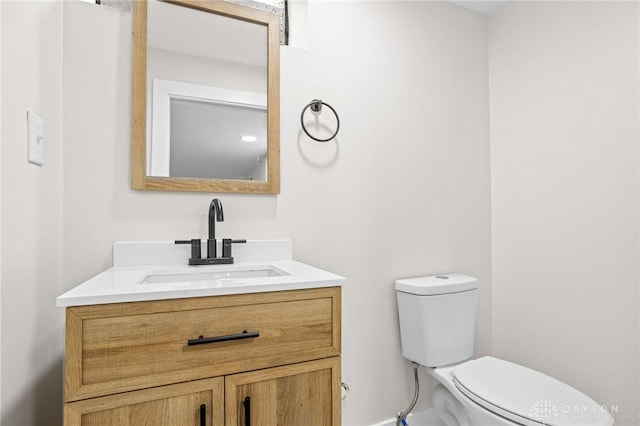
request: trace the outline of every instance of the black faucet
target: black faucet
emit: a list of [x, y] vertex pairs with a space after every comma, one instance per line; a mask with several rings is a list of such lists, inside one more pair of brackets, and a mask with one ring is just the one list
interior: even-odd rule
[[216, 198], [211, 201], [209, 209], [208, 218], [208, 229], [207, 252], [207, 258], [217, 258], [217, 247], [215, 233], [215, 223], [224, 221], [224, 216], [223, 211], [222, 204], [219, 199]]
[[234, 260], [232, 256], [231, 249], [233, 243], [246, 243], [246, 240], [223, 239], [222, 256], [217, 258], [217, 243], [215, 233], [215, 223], [224, 221], [224, 215], [221, 201], [216, 198], [211, 201], [209, 209], [208, 220], [207, 258], [201, 258], [201, 239], [181, 240], [176, 240], [175, 244], [191, 244], [191, 256], [189, 259], [189, 265], [233, 264]]

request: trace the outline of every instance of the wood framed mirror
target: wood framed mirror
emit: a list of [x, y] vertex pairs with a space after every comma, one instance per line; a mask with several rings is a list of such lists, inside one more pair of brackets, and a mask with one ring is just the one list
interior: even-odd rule
[[132, 130], [131, 157], [131, 188], [142, 190], [153, 190], [276, 194], [280, 192], [279, 107], [279, 19], [276, 14], [220, 0], [138, 0], [133, 2]]

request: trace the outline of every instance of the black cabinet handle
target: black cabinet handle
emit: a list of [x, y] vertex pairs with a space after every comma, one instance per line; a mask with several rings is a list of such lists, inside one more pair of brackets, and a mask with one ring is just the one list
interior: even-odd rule
[[206, 406], [205, 404], [201, 404], [200, 407], [200, 426], [207, 426], [206, 417]]
[[244, 404], [245, 420], [245, 426], [251, 426], [251, 412], [250, 397], [246, 396], [243, 403]]
[[188, 340], [188, 346], [199, 345], [204, 344], [221, 342], [259, 337], [259, 331], [249, 332], [245, 330], [241, 333], [228, 335], [209, 337], [200, 336], [196, 339], [192, 339]]

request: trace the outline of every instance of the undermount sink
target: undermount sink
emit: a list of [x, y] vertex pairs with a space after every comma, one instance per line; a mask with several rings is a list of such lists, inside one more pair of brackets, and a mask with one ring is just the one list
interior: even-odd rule
[[143, 284], [176, 283], [181, 282], [210, 281], [261, 278], [290, 275], [286, 272], [271, 265], [259, 265], [255, 266], [242, 268], [198, 268], [174, 270], [163, 270], [149, 271], [139, 283]]

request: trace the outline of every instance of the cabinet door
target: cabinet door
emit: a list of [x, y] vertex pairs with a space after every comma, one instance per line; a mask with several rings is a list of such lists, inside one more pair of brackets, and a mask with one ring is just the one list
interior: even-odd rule
[[339, 426], [341, 422], [340, 373], [340, 357], [330, 358], [238, 374], [225, 377], [226, 403], [226, 426]]
[[216, 426], [224, 424], [224, 378], [215, 378], [119, 394], [91, 399], [65, 404], [65, 426]]

